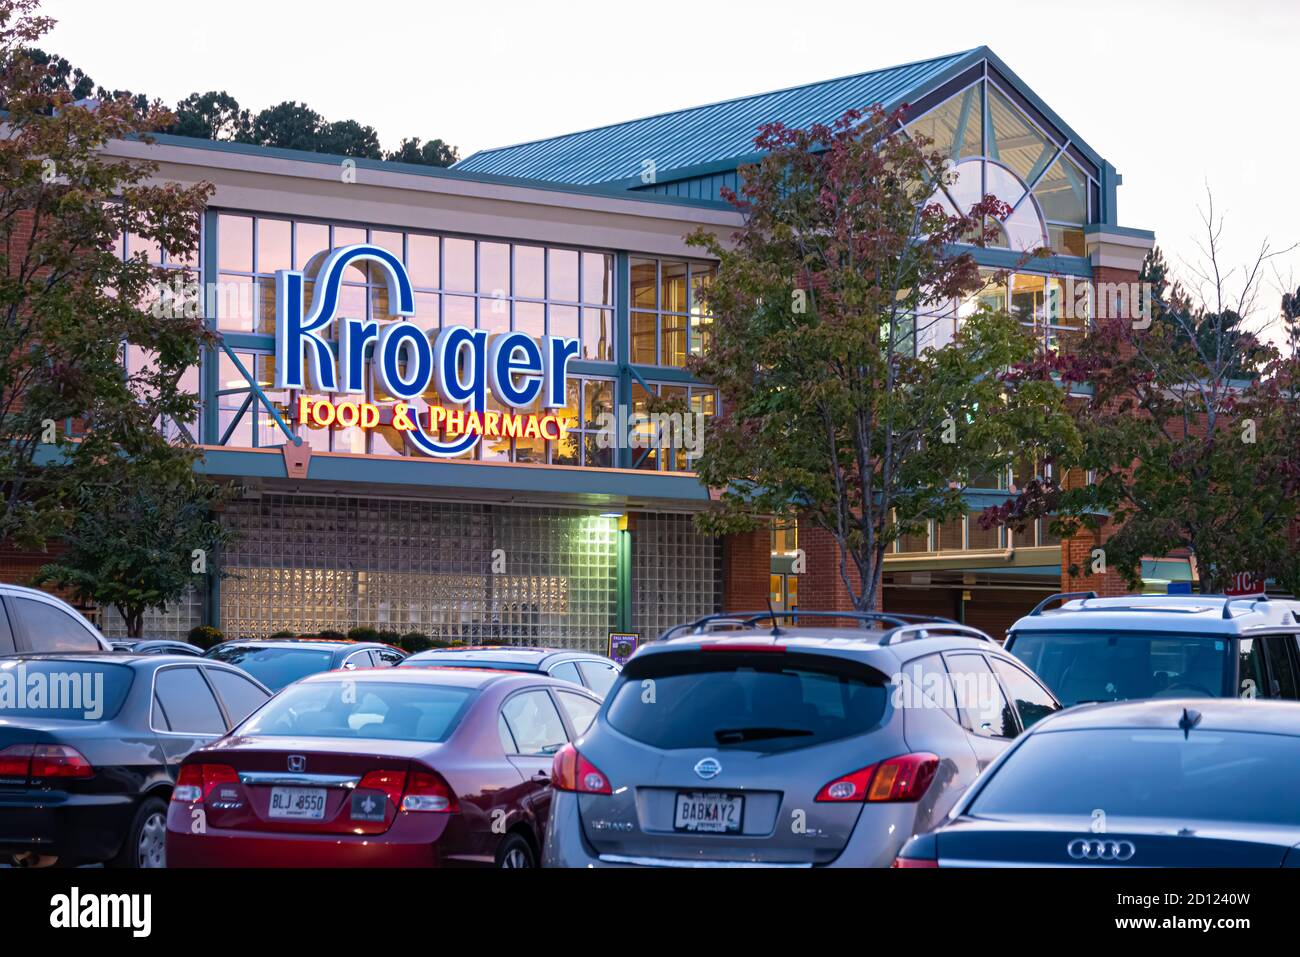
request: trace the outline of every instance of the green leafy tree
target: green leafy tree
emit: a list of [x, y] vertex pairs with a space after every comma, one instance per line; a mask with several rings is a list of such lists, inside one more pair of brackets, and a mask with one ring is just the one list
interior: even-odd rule
[[[0, 436], [0, 539], [37, 548], [66, 528], [74, 511], [69, 494], [100, 465], [112, 469], [109, 445], [137, 432], [139, 422], [186, 422], [196, 417], [197, 397], [180, 386], [183, 371], [195, 365], [208, 334], [193, 311], [178, 310], [159, 317], [151, 306], [160, 287], [184, 272], [166, 273], [140, 252], [124, 260], [120, 240], [124, 232], [182, 262], [197, 250], [200, 215], [210, 193], [209, 185], [184, 186], [155, 181], [156, 165], [110, 157], [102, 150], [111, 139], [142, 137], [171, 124], [172, 116], [155, 103], [142, 114], [134, 100], [105, 99], [92, 109], [72, 105], [74, 91], [51, 81], [51, 67], [26, 52], [52, 23], [36, 13], [36, 0], [0, 0], [0, 100], [6, 104], [6, 135], [0, 139]], [[123, 349], [154, 358], [126, 376], [122, 361]]]
[[1299, 578], [1292, 530], [1300, 512], [1300, 414], [1296, 401], [1300, 362], [1294, 316], [1287, 323], [1281, 344], [1249, 332], [1238, 317], [1252, 315], [1266, 263], [1283, 252], [1264, 247], [1245, 270], [1224, 268], [1217, 246], [1222, 224], [1214, 219], [1212, 203], [1207, 216], [1206, 266], [1192, 271], [1205, 280], [1194, 293], [1165, 283], [1161, 256], [1150, 256], [1142, 273], [1151, 281], [1152, 321], [1140, 316], [1097, 317], [1075, 355], [1044, 357], [1038, 372], [1089, 385], [1073, 407], [1082, 442], [1052, 480], [1037, 482], [990, 516], [1014, 525], [1051, 513], [1058, 533], [1105, 530], [1104, 559], [1132, 588], [1140, 587], [1142, 559], [1183, 552], [1195, 557], [1202, 590], [1219, 593], [1239, 572], [1291, 581]]
[[390, 161], [438, 167], [449, 167], [460, 159], [458, 149], [440, 139], [427, 140], [422, 145], [418, 137], [404, 138], [397, 150], [389, 153], [385, 158]]
[[87, 480], [73, 492], [74, 517], [61, 537], [66, 548], [56, 561], [42, 566], [34, 582], [68, 590], [79, 600], [115, 608], [124, 621], [129, 637], [140, 637], [146, 610], [165, 610], [193, 586], [201, 585], [218, 548], [231, 538], [218, 521], [216, 511], [236, 492], [235, 488], [209, 482], [194, 470], [191, 457], [179, 453], [164, 440], [142, 435], [131, 451], [116, 449], [109, 468], [101, 464], [79, 470]]
[[859, 609], [873, 608], [880, 594], [884, 558], [898, 538], [968, 511], [962, 488], [970, 476], [1003, 468], [1030, 449], [1068, 444], [1076, 438], [1061, 390], [1051, 381], [1000, 375], [1034, 356], [1035, 343], [1012, 317], [984, 310], [964, 320], [952, 343], [927, 349], [939, 313], [981, 288], [980, 272], [971, 256], [952, 251], [959, 240], [990, 241], [1009, 208], [991, 196], [957, 215], [932, 200], [943, 159], [922, 141], [896, 135], [900, 118], [878, 108], [805, 130], [766, 125], [755, 142], [763, 161], [743, 170], [743, 193], [728, 197], [744, 215], [744, 224], [727, 242], [702, 230], [689, 239], [720, 260], [719, 276], [705, 294], [712, 320], [703, 356], [691, 368], [720, 389], [724, 407], [707, 437], [697, 471], [720, 498], [699, 523], [713, 533], [745, 530], [792, 510], [831, 534], [839, 547], [839, 574]]
[[226, 92], [209, 91], [205, 93], [192, 93], [176, 106], [176, 122], [169, 132], [179, 135], [212, 140], [247, 141], [251, 133], [252, 122], [249, 110], [240, 107], [235, 98]]

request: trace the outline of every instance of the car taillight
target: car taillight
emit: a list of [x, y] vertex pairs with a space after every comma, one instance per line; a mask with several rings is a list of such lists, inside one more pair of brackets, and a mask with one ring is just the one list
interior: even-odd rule
[[79, 752], [70, 746], [58, 745], [37, 745], [33, 750], [30, 775], [32, 779], [85, 779], [93, 776], [93, 768], [87, 759]]
[[20, 744], [10, 746], [0, 751], [0, 778], [17, 778], [39, 780], [64, 779], [85, 779], [93, 776], [94, 768], [80, 752], [69, 746]]
[[928, 788], [937, 770], [939, 758], [931, 753], [919, 752], [892, 758], [880, 764], [871, 782], [867, 799], [874, 802], [918, 801]]
[[918, 800], [928, 788], [937, 769], [939, 760], [935, 754], [922, 752], [898, 756], [847, 774], [828, 783], [817, 794], [815, 800], [819, 802], [901, 802]]
[[406, 773], [402, 771], [391, 771], [379, 770], [366, 773], [357, 786], [361, 789], [371, 789], [383, 792], [395, 807], [400, 806], [406, 781]]
[[16, 744], [0, 750], [0, 778], [17, 778], [25, 780], [28, 778], [34, 746], [29, 744]]
[[566, 744], [556, 753], [552, 766], [551, 784], [554, 790], [607, 795], [613, 793], [607, 777], [580, 753], [572, 744]]
[[415, 771], [410, 774], [406, 790], [400, 805], [402, 811], [413, 812], [432, 812], [459, 813], [458, 802], [448, 783], [437, 772], [425, 771]]
[[820, 802], [863, 802], [872, 775], [876, 769], [876, 765], [870, 765], [829, 782], [816, 794], [815, 801]]
[[233, 767], [221, 764], [193, 763], [182, 766], [172, 793], [172, 801], [187, 803], [193, 803], [205, 800], [215, 787], [225, 784], [237, 784], [239, 780], [238, 774]]
[[912, 858], [896, 857], [890, 868], [939, 868], [938, 860]]

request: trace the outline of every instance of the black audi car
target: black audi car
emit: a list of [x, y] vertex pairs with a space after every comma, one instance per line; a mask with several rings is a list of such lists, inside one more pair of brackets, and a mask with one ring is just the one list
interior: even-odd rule
[[1144, 700], [1080, 706], [1045, 718], [1017, 740], [974, 784], [939, 828], [911, 838], [895, 862], [895, 867], [1298, 867], [1300, 857], [1300, 706], [1292, 702], [1209, 698]]
[[100, 652], [8, 656], [0, 658], [0, 862], [24, 866], [99, 862], [118, 867], [165, 867], [165, 823], [168, 803], [181, 760], [192, 750], [220, 737], [272, 696], [268, 689], [235, 667], [192, 657]]

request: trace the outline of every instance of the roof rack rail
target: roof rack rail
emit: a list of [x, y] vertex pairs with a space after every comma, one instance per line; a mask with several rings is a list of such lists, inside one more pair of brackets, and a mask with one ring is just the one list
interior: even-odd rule
[[1248, 613], [1254, 611], [1256, 606], [1261, 603], [1268, 603], [1270, 597], [1262, 595], [1242, 596], [1229, 597], [1225, 600], [1222, 612], [1222, 618], [1226, 620], [1232, 618], [1231, 607], [1234, 602], [1241, 602], [1248, 601], [1252, 603]]
[[1039, 602], [1030, 613], [1031, 617], [1041, 615], [1046, 606], [1055, 601], [1059, 601], [1063, 602], [1078, 599], [1085, 600], [1098, 598], [1096, 591], [1089, 591], [1085, 592], [1079, 592], [1057, 593], [1046, 598]]
[[893, 628], [882, 638], [880, 645], [887, 646], [898, 640], [915, 640], [920, 638], [947, 635], [957, 635], [977, 638], [997, 644], [993, 638], [980, 630], [966, 625], [950, 622], [937, 622], [929, 624], [910, 624]]
[[896, 628], [925, 623], [951, 626], [959, 624], [950, 619], [934, 616], [898, 613], [850, 611], [770, 611], [746, 611], [718, 613], [704, 616], [691, 622], [674, 626], [664, 631], [657, 640], [665, 640], [681, 633], [701, 634], [707, 631], [710, 624], [728, 622], [747, 627], [762, 621], [772, 621], [774, 625], [780, 619], [820, 618], [825, 619], [849, 619], [865, 622], [882, 622]]

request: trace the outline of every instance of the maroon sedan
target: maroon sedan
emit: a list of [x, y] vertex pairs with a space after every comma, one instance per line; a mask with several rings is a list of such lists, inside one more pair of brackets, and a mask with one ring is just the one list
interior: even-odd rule
[[181, 767], [167, 817], [168, 866], [537, 866], [550, 800], [549, 773], [554, 753], [585, 730], [601, 703], [587, 690], [546, 676], [494, 671], [413, 668], [315, 674], [287, 687], [228, 736], [188, 756]]

